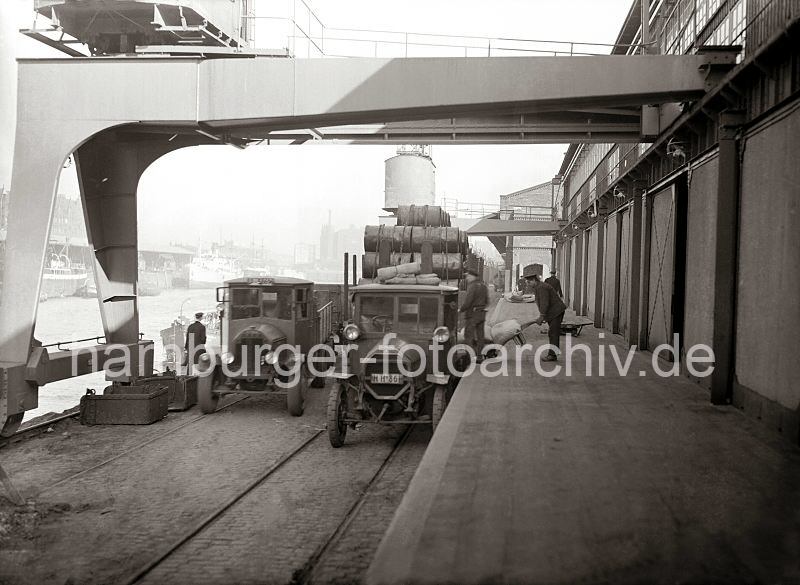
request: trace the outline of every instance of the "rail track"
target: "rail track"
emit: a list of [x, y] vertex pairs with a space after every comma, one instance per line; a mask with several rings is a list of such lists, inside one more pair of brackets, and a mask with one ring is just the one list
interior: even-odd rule
[[[173, 554], [222, 517], [240, 501], [278, 472], [288, 463], [302, 454], [315, 441], [328, 441], [324, 428], [316, 431], [282, 456], [235, 494], [182, 535], [149, 562], [121, 581], [125, 585], [134, 585], [146, 577]], [[384, 472], [406, 441], [413, 428], [409, 426], [395, 442], [392, 448], [336, 527], [301, 568], [296, 570], [291, 581], [292, 585], [304, 585], [310, 583], [315, 569], [325, 557], [327, 552], [345, 532], [352, 521], [357, 515], [373, 486], [382, 476]]]
[[[52, 489], [138, 451], [145, 447], [166, 437], [183, 428], [199, 421], [205, 416], [200, 414], [170, 429], [100, 462], [58, 480], [42, 488], [36, 493], [36, 497]], [[36, 436], [45, 432], [54, 425], [62, 421], [79, 417], [80, 411], [63, 414], [21, 429], [9, 437], [0, 442], [0, 448]], [[14, 487], [12, 481], [0, 466], [0, 480], [15, 503], [22, 504], [24, 500]], [[245, 396], [219, 407], [218, 412], [250, 398]]]

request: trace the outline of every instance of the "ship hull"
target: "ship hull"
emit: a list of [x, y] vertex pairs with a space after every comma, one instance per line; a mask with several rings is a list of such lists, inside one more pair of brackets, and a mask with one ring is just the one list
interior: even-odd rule
[[44, 274], [42, 280], [42, 295], [48, 298], [71, 296], [75, 295], [79, 289], [86, 284], [88, 275], [85, 271], [80, 273], [58, 274]]

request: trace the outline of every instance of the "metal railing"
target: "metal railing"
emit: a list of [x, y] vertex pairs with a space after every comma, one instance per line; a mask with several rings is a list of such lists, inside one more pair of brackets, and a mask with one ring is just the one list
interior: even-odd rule
[[475, 219], [495, 214], [499, 219], [529, 221], [553, 221], [553, 209], [549, 206], [523, 205], [495, 204], [476, 202], [462, 202], [453, 198], [442, 198], [440, 202], [441, 208], [455, 218], [462, 218]]
[[500, 219], [508, 220], [529, 221], [553, 221], [552, 207], [548, 206], [518, 205], [505, 205], [500, 210]]
[[332, 331], [333, 323], [333, 316], [334, 302], [330, 301], [317, 310], [318, 336], [317, 343], [326, 343]]
[[[563, 56], [588, 55], [608, 55], [617, 45], [606, 43], [445, 34], [423, 32], [331, 27], [326, 25], [305, 0], [291, 0], [288, 9], [278, 14], [274, 3], [266, 4], [262, 1], [243, 17], [243, 26], [253, 41], [254, 48], [284, 48], [293, 57], [385, 57], [390, 58], [432, 56], [477, 57], [536, 55]], [[629, 52], [640, 53], [643, 45], [625, 45]]]

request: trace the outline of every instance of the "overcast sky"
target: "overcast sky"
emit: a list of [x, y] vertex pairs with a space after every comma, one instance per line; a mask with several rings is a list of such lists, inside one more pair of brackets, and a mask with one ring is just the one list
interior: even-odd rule
[[[175, 152], [156, 162], [143, 176], [139, 189], [139, 224], [141, 243], [149, 246], [178, 241], [195, 244], [200, 240], [234, 239], [242, 243], [264, 239], [268, 247], [288, 253], [296, 242], [318, 242], [319, 229], [331, 208], [335, 225], [343, 227], [374, 222], [383, 204], [384, 174], [383, 160], [395, 154], [396, 147], [315, 144], [299, 146], [259, 146], [240, 151], [230, 147], [201, 147]], [[321, 20], [329, 27], [392, 30], [444, 34], [613, 43], [632, 0], [405, 0], [401, 2], [377, 2], [373, 0], [316, 0], [311, 3]], [[557, 172], [566, 145], [509, 146], [434, 146], [437, 195], [469, 202], [497, 203], [499, 195], [549, 180]], [[14, 5], [22, 26], [29, 25], [30, 0], [0, 0], [7, 7], [0, 17], [8, 19], [8, 5]], [[18, 56], [38, 56], [50, 54], [27, 39], [16, 42]], [[62, 179], [62, 192], [78, 192], [71, 168]], [[0, 123], [6, 145], [9, 134]]]

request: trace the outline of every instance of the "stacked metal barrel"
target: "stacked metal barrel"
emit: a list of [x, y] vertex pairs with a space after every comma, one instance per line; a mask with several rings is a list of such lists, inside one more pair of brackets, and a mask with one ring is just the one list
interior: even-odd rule
[[[397, 211], [397, 225], [366, 226], [364, 236], [364, 254], [362, 264], [362, 273], [365, 278], [375, 278], [378, 268], [421, 260], [423, 244], [430, 243], [432, 251], [433, 272], [444, 281], [454, 281], [462, 278], [469, 249], [468, 239], [466, 232], [451, 226], [450, 215], [437, 206], [422, 206], [408, 205], [399, 207]], [[388, 256], [382, 263], [380, 252], [382, 247], [389, 250]]]

